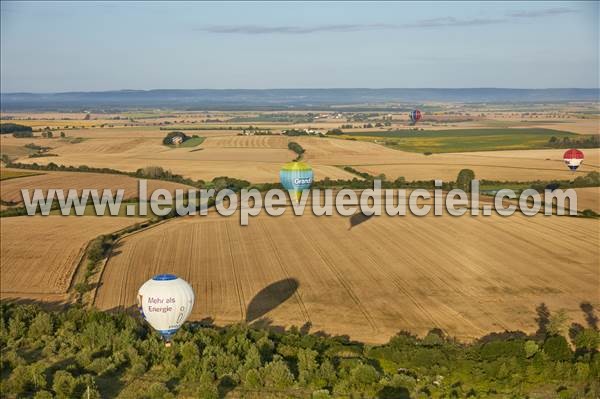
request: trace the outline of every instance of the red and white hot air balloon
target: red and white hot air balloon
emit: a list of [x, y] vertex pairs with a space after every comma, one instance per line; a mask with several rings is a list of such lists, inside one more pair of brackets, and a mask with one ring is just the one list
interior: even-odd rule
[[577, 170], [584, 160], [584, 156], [583, 152], [577, 149], [569, 149], [563, 154], [563, 159], [566, 165], [573, 171]]
[[409, 117], [411, 121], [412, 126], [422, 119], [422, 114], [420, 110], [416, 109], [409, 113]]

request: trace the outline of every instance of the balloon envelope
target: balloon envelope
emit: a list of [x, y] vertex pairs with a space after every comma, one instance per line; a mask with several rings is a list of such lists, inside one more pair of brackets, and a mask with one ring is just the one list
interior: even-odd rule
[[580, 166], [584, 159], [584, 155], [582, 151], [575, 149], [569, 149], [563, 154], [563, 159], [565, 163], [570, 169], [574, 171]]
[[313, 172], [311, 167], [307, 164], [303, 162], [298, 162], [294, 161], [286, 164], [280, 169], [280, 181], [284, 188], [292, 192], [298, 201], [302, 193], [302, 191], [309, 188], [312, 184], [313, 180]]
[[417, 109], [412, 111], [409, 114], [410, 119], [412, 123], [416, 123], [417, 122], [422, 118], [422, 114], [420, 110]]
[[145, 320], [168, 342], [172, 335], [176, 333], [191, 313], [194, 302], [194, 293], [191, 286], [184, 280], [172, 274], [160, 274], [149, 280], [141, 286], [138, 292], [138, 303], [140, 311]]

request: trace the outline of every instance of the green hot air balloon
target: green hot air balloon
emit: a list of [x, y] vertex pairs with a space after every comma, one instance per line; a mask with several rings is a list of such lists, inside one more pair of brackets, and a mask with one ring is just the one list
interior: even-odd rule
[[280, 169], [280, 181], [284, 188], [288, 190], [295, 200], [299, 201], [303, 190], [310, 188], [313, 181], [313, 172], [311, 167], [306, 163], [298, 161], [294, 161], [286, 164]]

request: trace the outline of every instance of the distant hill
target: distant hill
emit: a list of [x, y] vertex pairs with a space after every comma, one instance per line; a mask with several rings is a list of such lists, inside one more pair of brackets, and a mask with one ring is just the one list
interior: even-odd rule
[[404, 104], [417, 104], [425, 102], [492, 103], [594, 101], [599, 101], [600, 89], [504, 89], [492, 88], [438, 89], [355, 89], [269, 89], [265, 90], [245, 89], [217, 90], [206, 89], [192, 90], [131, 90], [91, 92], [37, 93], [0, 93], [1, 107], [2, 111], [19, 110], [115, 109], [140, 108], [215, 109], [302, 109], [323, 108], [344, 106], [348, 108], [363, 107], [387, 107]]

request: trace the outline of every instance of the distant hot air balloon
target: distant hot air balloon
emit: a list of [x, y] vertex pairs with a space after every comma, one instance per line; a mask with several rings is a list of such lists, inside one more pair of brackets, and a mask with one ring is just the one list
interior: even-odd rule
[[416, 109], [412, 111], [409, 114], [410, 119], [413, 125], [417, 123], [422, 118], [422, 114], [420, 110]]
[[577, 170], [582, 163], [584, 159], [584, 155], [582, 151], [575, 149], [569, 149], [563, 154], [563, 159], [566, 165], [573, 171]]
[[294, 195], [296, 201], [299, 201], [303, 190], [310, 188], [313, 181], [313, 172], [311, 167], [304, 162], [294, 161], [284, 165], [280, 171], [280, 180], [283, 187]]
[[170, 346], [171, 337], [175, 334], [189, 316], [192, 310], [194, 302], [194, 293], [191, 286], [184, 280], [172, 274], [159, 274], [146, 282], [141, 286], [138, 292], [138, 303], [140, 311], [145, 320], [163, 337], [167, 346]]

